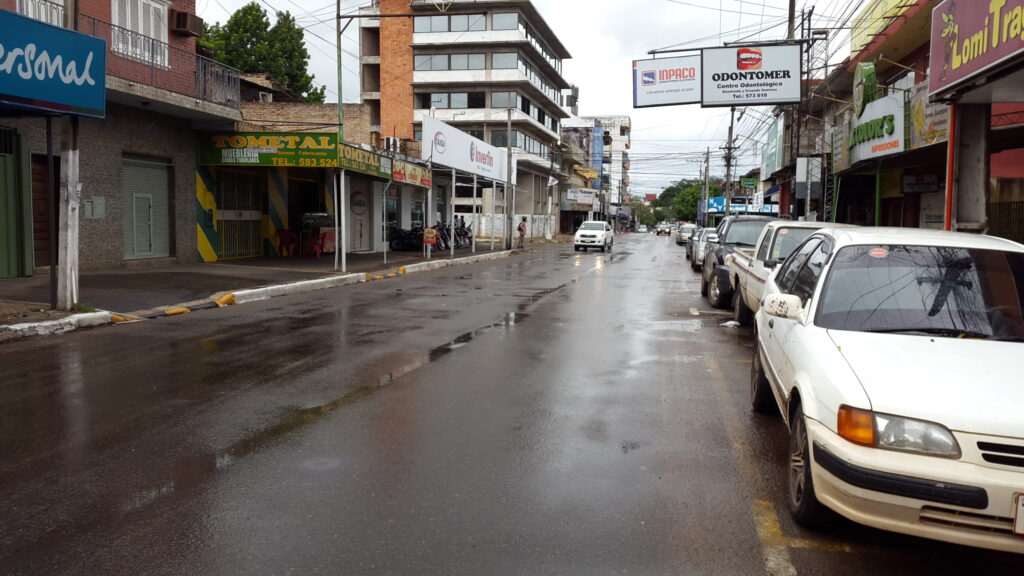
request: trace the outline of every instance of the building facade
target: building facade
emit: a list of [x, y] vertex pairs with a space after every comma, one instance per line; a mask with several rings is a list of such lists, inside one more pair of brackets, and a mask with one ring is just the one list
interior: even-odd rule
[[[0, 188], [0, 195], [13, 200], [31, 217], [11, 225], [10, 218], [3, 218], [8, 246], [15, 245], [20, 256], [15, 260], [4, 258], [1, 276], [32, 275], [35, 269], [48, 266], [59, 241], [78, 243], [67, 247], [64, 258], [77, 258], [78, 269], [148, 266], [164, 262], [197, 262], [195, 182], [198, 130], [240, 120], [238, 71], [196, 53], [195, 37], [203, 30], [192, 0], [174, 0], [169, 2], [90, 0], [65, 4], [38, 0], [1, 0], [0, 7], [6, 26], [44, 36], [55, 29], [49, 26], [34, 27], [41, 22], [105, 42], [105, 69], [91, 71], [105, 86], [100, 113], [79, 116], [74, 103], [63, 110], [45, 111], [6, 97], [0, 131], [12, 145], [0, 153], [9, 158], [13, 170]], [[50, 148], [54, 156], [48, 156], [46, 115], [51, 115]], [[57, 222], [58, 207], [72, 206]], [[76, 174], [80, 187], [67, 187]]]
[[[571, 87], [562, 76], [562, 60], [571, 56], [529, 0], [455, 0], [442, 12], [429, 0], [376, 0], [362, 15], [375, 17], [360, 19], [360, 63], [361, 101], [368, 106], [372, 142], [382, 142], [384, 148], [415, 155], [428, 140], [422, 133], [422, 119], [429, 115], [497, 148], [510, 149], [514, 160], [513, 189], [496, 191], [494, 210], [503, 213], [502, 222], [510, 215], [529, 217], [532, 236], [554, 227], [558, 200], [550, 183], [561, 167], [558, 148], [561, 121], [569, 115], [562, 107], [562, 91]], [[448, 220], [451, 211], [446, 202], [453, 202], [456, 214], [484, 211], [484, 198], [490, 198], [493, 184], [472, 181], [463, 174], [452, 176], [442, 169], [435, 171], [432, 206], [427, 211], [431, 223]]]

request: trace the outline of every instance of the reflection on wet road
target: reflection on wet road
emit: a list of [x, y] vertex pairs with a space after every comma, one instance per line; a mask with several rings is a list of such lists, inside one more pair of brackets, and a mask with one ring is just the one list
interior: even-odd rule
[[589, 574], [901, 573], [912, 569], [946, 575], [981, 563], [1005, 573], [1021, 572], [1018, 559], [880, 533], [844, 523], [831, 533], [811, 533], [793, 526], [785, 512], [783, 466], [787, 437], [778, 420], [748, 413], [746, 391], [751, 350], [749, 332], [719, 326], [726, 317], [709, 310], [678, 247], [655, 236], [625, 235], [610, 254], [573, 253], [570, 246], [548, 245], [509, 259], [333, 290], [0, 347], [0, 494], [6, 510], [0, 522], [0, 566], [12, 574], [124, 573]]

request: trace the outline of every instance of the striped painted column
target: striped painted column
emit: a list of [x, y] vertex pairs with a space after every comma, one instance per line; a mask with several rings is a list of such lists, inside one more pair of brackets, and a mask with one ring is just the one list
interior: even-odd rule
[[197, 217], [196, 227], [197, 237], [197, 248], [200, 261], [205, 262], [217, 262], [218, 245], [219, 240], [216, 228], [216, 198], [214, 194], [216, 187], [215, 175], [209, 167], [201, 166], [196, 170], [196, 197], [197, 203], [196, 207]]

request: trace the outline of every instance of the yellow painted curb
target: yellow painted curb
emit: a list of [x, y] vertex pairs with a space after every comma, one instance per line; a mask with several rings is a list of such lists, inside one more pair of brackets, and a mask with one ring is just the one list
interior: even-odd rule
[[111, 322], [116, 323], [138, 321], [139, 319], [138, 317], [116, 314], [111, 315]]
[[406, 273], [406, 267], [403, 266], [398, 269], [398, 274], [403, 275], [407, 274]]
[[217, 305], [222, 307], [224, 306], [235, 305], [235, 297], [233, 293], [229, 293], [214, 301]]
[[164, 316], [170, 316], [184, 314], [192, 311], [188, 308], [172, 308], [174, 309], [169, 309], [164, 312]]
[[374, 279], [372, 275], [368, 273], [365, 273], [365, 281], [368, 282], [372, 282]]

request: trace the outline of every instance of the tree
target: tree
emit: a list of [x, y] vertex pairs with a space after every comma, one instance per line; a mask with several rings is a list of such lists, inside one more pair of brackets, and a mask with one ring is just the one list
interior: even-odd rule
[[308, 74], [309, 54], [305, 46], [303, 30], [296, 25], [294, 17], [288, 12], [276, 12], [276, 24], [271, 28], [267, 14], [258, 3], [252, 2], [237, 10], [222, 27], [219, 23], [206, 27], [200, 44], [212, 50], [218, 60], [245, 73], [266, 73], [307, 102], [324, 102], [326, 86], [315, 88], [313, 84], [314, 77]]

